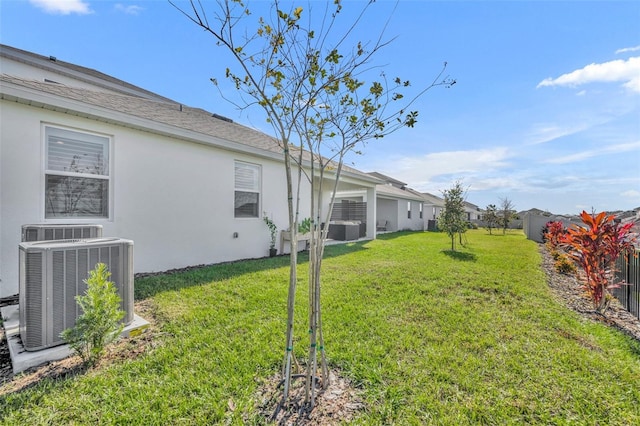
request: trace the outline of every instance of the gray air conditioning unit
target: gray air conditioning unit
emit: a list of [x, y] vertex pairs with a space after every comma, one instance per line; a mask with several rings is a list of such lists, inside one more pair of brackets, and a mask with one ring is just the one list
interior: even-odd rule
[[126, 313], [123, 322], [128, 326], [134, 319], [133, 300], [133, 241], [117, 238], [97, 238], [85, 240], [70, 240], [27, 242], [19, 244], [19, 329], [24, 348], [28, 351], [35, 351], [65, 343], [59, 336], [62, 331], [75, 325], [77, 317], [82, 313], [74, 297], [84, 294], [88, 285], [84, 282], [99, 261], [106, 264], [111, 274], [110, 281], [114, 282], [121, 300], [121, 309]]
[[60, 240], [96, 238], [102, 237], [102, 226], [95, 224], [30, 224], [22, 226], [22, 242], [26, 242], [52, 240]]

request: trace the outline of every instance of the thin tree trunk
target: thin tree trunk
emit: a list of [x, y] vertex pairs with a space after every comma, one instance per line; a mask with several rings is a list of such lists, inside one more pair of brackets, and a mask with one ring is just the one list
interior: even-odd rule
[[283, 395], [283, 402], [287, 401], [291, 380], [291, 368], [293, 352], [294, 320], [295, 297], [297, 282], [297, 245], [298, 241], [297, 230], [297, 225], [294, 214], [292, 181], [291, 170], [291, 159], [289, 153], [289, 145], [288, 141], [284, 141], [284, 156], [287, 184], [288, 206], [288, 210], [291, 235], [290, 271], [287, 307], [287, 322], [286, 337], [283, 366], [283, 378], [284, 382]]

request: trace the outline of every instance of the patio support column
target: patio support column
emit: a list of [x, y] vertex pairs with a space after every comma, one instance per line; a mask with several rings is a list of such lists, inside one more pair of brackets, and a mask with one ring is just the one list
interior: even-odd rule
[[376, 214], [377, 208], [377, 203], [376, 190], [375, 186], [370, 188], [367, 188], [366, 193], [365, 201], [367, 202], [367, 225], [366, 234], [367, 238], [376, 239], [376, 228], [377, 218]]

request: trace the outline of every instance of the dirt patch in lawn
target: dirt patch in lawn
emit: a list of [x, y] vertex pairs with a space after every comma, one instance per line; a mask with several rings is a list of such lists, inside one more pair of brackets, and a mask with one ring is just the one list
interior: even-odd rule
[[[0, 395], [18, 392], [33, 386], [43, 379], [62, 379], [83, 373], [87, 370], [77, 355], [62, 360], [54, 361], [28, 369], [14, 376], [12, 368], [9, 350], [4, 330], [0, 326]], [[157, 334], [149, 300], [134, 303], [134, 309], [136, 313], [150, 322], [150, 326], [145, 333], [135, 337], [120, 340], [117, 344], [109, 346], [105, 355], [95, 368], [100, 368], [122, 360], [136, 358], [158, 344], [154, 338]]]
[[305, 375], [294, 375], [286, 404], [281, 404], [282, 393], [282, 375], [278, 374], [271, 377], [264, 381], [258, 391], [258, 409], [266, 419], [280, 425], [335, 425], [347, 423], [353, 419], [359, 411], [363, 410], [365, 406], [360, 397], [359, 392], [348, 379], [341, 376], [339, 370], [330, 370], [329, 375], [329, 384], [324, 390], [320, 380], [316, 386], [315, 407], [310, 412], [304, 402], [305, 398]]

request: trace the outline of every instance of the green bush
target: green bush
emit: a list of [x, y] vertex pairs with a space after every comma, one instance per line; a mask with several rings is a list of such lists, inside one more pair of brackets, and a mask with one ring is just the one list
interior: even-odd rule
[[94, 270], [90, 271], [89, 278], [84, 281], [88, 287], [84, 295], [76, 295], [76, 300], [83, 313], [77, 318], [75, 326], [62, 332], [61, 336], [82, 359], [85, 364], [92, 366], [102, 357], [106, 346], [118, 338], [123, 328], [121, 321], [125, 313], [120, 308], [121, 301], [113, 282], [109, 281], [111, 274], [104, 263], [98, 263]]
[[298, 233], [303, 234], [305, 234], [311, 231], [311, 218], [304, 218], [298, 225]]
[[564, 255], [558, 253], [558, 257], [553, 257], [557, 260], [554, 264], [556, 271], [562, 274], [569, 275], [576, 274], [577, 268], [575, 264], [568, 258]]

